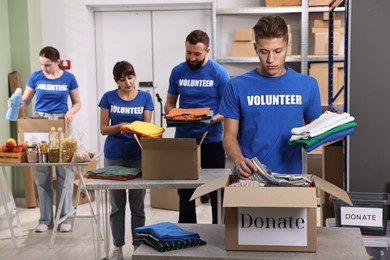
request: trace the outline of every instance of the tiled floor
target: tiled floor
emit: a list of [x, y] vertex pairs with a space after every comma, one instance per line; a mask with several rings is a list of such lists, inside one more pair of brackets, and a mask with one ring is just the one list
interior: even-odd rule
[[[39, 208], [28, 209], [24, 208], [17, 208], [22, 224], [22, 229], [17, 231], [17, 249], [13, 246], [10, 233], [5, 216], [0, 216], [0, 259], [28, 259], [32, 260], [39, 259], [53, 259], [57, 260], [64, 259], [87, 260], [92, 259], [96, 259], [94, 244], [94, 240], [96, 236], [95, 225], [90, 218], [76, 218], [73, 231], [68, 233], [57, 233], [53, 248], [49, 249], [49, 244], [51, 236], [51, 232], [39, 233], [35, 233], [34, 229], [38, 222], [39, 216]], [[147, 192], [145, 202], [146, 220], [147, 224], [157, 223], [163, 221], [169, 221], [173, 223], [177, 223], [178, 217], [178, 211], [156, 209], [150, 207], [150, 201], [149, 192]], [[205, 204], [200, 203], [197, 210], [198, 223], [211, 223], [211, 208], [209, 203]], [[124, 248], [125, 259], [130, 259], [134, 248], [131, 244], [130, 221], [130, 215], [128, 209], [126, 223], [126, 238], [127, 244]], [[77, 215], [90, 215], [90, 208], [88, 204], [79, 205]]]

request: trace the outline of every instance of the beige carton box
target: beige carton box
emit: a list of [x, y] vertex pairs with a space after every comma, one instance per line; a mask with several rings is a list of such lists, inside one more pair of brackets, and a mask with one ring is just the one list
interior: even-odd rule
[[235, 30], [235, 35], [234, 40], [237, 41], [252, 41], [253, 39], [252, 29], [250, 28], [238, 28], [236, 29]]
[[267, 7], [271, 7], [288, 6], [300, 6], [301, 4], [301, 0], [265, 0], [265, 6]]
[[316, 189], [319, 189], [334, 196], [351, 205], [351, 201], [348, 195], [345, 191], [326, 181], [318, 177], [314, 177], [314, 187], [229, 187], [229, 185], [237, 180], [238, 175], [227, 175], [198, 187], [191, 198], [192, 200], [217, 189], [224, 188], [224, 195], [223, 206], [225, 210], [225, 250], [253, 251], [292, 251], [315, 252], [317, 243], [317, 204]]
[[256, 57], [256, 53], [254, 49], [254, 41], [245, 41], [247, 42], [239, 41], [233, 41], [232, 44], [232, 56], [235, 57]]
[[138, 139], [142, 150], [142, 178], [149, 180], [194, 180], [199, 179], [201, 169], [200, 162], [200, 146], [206, 136], [204, 135], [199, 145], [197, 144], [195, 138], [144, 138]]

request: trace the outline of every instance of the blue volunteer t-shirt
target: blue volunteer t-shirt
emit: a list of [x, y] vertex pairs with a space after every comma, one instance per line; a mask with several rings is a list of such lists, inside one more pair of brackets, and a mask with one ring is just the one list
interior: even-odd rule
[[35, 91], [36, 95], [35, 111], [49, 113], [66, 113], [68, 110], [68, 98], [70, 91], [78, 88], [78, 85], [74, 75], [69, 72], [65, 71], [62, 76], [56, 79], [50, 79], [46, 78], [41, 70], [33, 73], [29, 78], [26, 85], [30, 87]]
[[[208, 107], [212, 110], [214, 115], [219, 113], [219, 107], [226, 84], [229, 79], [229, 76], [225, 68], [213, 60], [208, 60], [204, 66], [197, 70], [193, 70], [188, 66], [186, 62], [181, 63], [174, 67], [169, 79], [169, 84], [168, 93], [179, 97], [179, 108], [204, 108]], [[222, 141], [222, 123], [214, 123], [201, 128], [191, 127], [176, 127], [175, 138], [196, 138], [198, 144], [204, 132], [209, 131], [203, 143], [219, 142]]]
[[220, 113], [227, 118], [240, 120], [239, 131], [237, 138], [243, 155], [247, 158], [251, 158], [255, 156], [273, 172], [291, 174], [302, 174], [302, 159], [300, 146], [294, 147], [288, 145], [288, 141], [291, 136], [291, 129], [295, 127], [299, 127], [303, 125], [305, 120], [313, 120], [321, 115], [321, 107], [319, 90], [317, 80], [309, 76], [297, 73], [289, 67], [284, 75], [277, 77], [270, 77], [262, 76], [255, 70], [233, 78], [228, 82], [223, 98], [221, 102]]
[[[131, 101], [126, 101], [120, 98], [116, 90], [109, 91], [104, 94], [99, 103], [99, 107], [104, 108], [109, 110], [110, 120], [110, 125], [114, 125], [122, 123], [131, 123], [135, 121], [143, 121], [143, 114], [144, 110], [154, 110], [153, 102], [150, 93], [138, 89], [138, 95]], [[104, 154], [106, 158], [115, 160], [116, 159], [141, 159], [141, 150], [133, 135], [118, 133], [107, 136], [104, 147]]]

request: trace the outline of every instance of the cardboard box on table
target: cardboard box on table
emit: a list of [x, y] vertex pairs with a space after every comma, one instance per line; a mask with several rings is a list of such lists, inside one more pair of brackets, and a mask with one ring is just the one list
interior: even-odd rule
[[200, 147], [206, 135], [205, 133], [202, 139], [198, 145], [195, 138], [135, 138], [138, 140], [142, 150], [142, 178], [149, 180], [195, 180], [199, 179], [201, 168], [200, 159], [201, 161], [200, 152]]
[[[56, 128], [61, 127], [63, 128], [66, 136], [68, 135], [68, 129], [63, 118], [61, 119], [51, 119], [36, 117], [38, 118], [19, 118], [17, 122], [18, 143], [25, 141], [29, 142], [31, 137], [34, 135], [38, 138], [38, 141], [47, 141], [49, 131], [51, 126], [55, 126]], [[22, 167], [23, 174], [24, 186], [25, 188], [26, 206], [30, 208], [37, 206], [37, 202], [35, 188], [33, 171], [31, 167]]]
[[229, 187], [229, 185], [237, 180], [238, 175], [227, 175], [198, 187], [191, 198], [191, 200], [218, 189], [224, 188], [224, 195], [223, 206], [225, 210], [225, 246], [227, 250], [254, 251], [291, 251], [316, 252], [317, 224], [317, 205], [316, 188], [331, 194], [345, 202], [351, 204], [348, 194], [343, 190], [328, 182], [318, 177], [314, 177], [314, 187]]

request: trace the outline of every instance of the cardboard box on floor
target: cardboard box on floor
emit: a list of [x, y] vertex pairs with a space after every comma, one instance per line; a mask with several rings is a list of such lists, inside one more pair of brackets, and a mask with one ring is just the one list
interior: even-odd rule
[[238, 175], [227, 175], [198, 187], [191, 198], [192, 200], [217, 189], [224, 188], [224, 195], [223, 206], [225, 210], [225, 246], [227, 250], [254, 251], [291, 251], [316, 252], [317, 236], [317, 205], [316, 190], [317, 188], [338, 198], [351, 205], [351, 201], [348, 195], [345, 191], [326, 181], [318, 177], [314, 176], [314, 181], [315, 187], [229, 187], [229, 185], [237, 180]]
[[149, 180], [194, 180], [199, 179], [201, 169], [200, 162], [200, 147], [207, 133], [207, 131], [198, 145], [195, 138], [140, 138], [136, 137], [142, 149], [142, 178]]
[[[73, 206], [76, 206], [77, 202], [77, 192], [79, 185], [81, 185], [79, 176], [77, 168], [75, 168], [74, 176], [72, 200]], [[57, 204], [56, 203], [57, 189], [57, 182], [55, 173], [53, 170], [53, 205]], [[95, 170], [97, 166], [98, 161], [94, 160], [91, 163], [84, 168], [83, 176], [87, 176], [86, 175], [89, 170], [90, 171]], [[88, 203], [88, 199], [85, 190], [81, 189], [79, 203], [78, 202], [79, 205], [83, 204]], [[95, 198], [95, 194], [93, 190], [88, 190], [92, 202]], [[85, 177], [83, 178], [85, 183], [89, 180]]]
[[[47, 141], [49, 131], [51, 126], [59, 127], [63, 127], [66, 137], [68, 134], [68, 129], [65, 123], [65, 119], [57, 119], [51, 120], [44, 118], [19, 118], [17, 122], [18, 143], [25, 141], [29, 142], [32, 135], [36, 135], [39, 141], [43, 141], [38, 138], [43, 138]], [[25, 191], [26, 205], [29, 208], [37, 206], [37, 202], [35, 188], [33, 171], [31, 167], [22, 167], [24, 184]]]
[[[150, 199], [151, 207], [153, 208], [164, 209], [168, 210], [179, 211], [179, 197], [177, 191], [177, 189], [150, 189]], [[196, 199], [195, 204], [196, 202], [196, 206], [200, 206], [200, 199]]]

